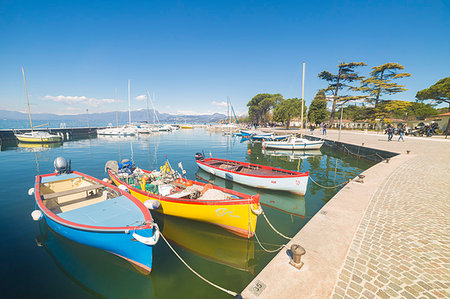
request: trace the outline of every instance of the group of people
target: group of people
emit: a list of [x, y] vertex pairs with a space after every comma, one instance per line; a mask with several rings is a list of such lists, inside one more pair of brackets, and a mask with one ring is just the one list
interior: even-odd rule
[[[404, 136], [406, 129], [405, 125], [402, 125], [397, 128], [397, 131], [399, 135], [398, 142], [401, 140], [404, 142]], [[388, 141], [392, 141], [393, 136], [395, 131], [394, 127], [390, 124], [389, 124], [386, 130], [386, 131], [388, 135]]]

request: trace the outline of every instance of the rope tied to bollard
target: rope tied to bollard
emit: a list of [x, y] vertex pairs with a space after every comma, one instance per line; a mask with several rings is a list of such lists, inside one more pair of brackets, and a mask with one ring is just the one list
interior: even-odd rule
[[337, 188], [348, 183], [350, 180], [344, 182], [340, 184], [333, 186], [325, 186], [320, 184], [316, 181], [310, 176], [309, 177], [313, 183], [314, 183], [318, 186], [322, 188], [328, 189], [332, 189]]
[[202, 276], [189, 266], [184, 260], [174, 249], [167, 240], [161, 232], [160, 231], [160, 236], [161, 236], [168, 246], [173, 252], [188, 269], [201, 279], [212, 286], [230, 295], [235, 297], [238, 296], [238, 293], [234, 292], [235, 291], [228, 290], [217, 285], [208, 280]]
[[275, 228], [270, 222], [265, 214], [263, 209], [261, 207], [262, 214], [265, 219], [271, 228], [278, 234], [284, 238], [290, 240], [292, 240], [292, 237], [288, 237], [283, 234], [277, 230]]

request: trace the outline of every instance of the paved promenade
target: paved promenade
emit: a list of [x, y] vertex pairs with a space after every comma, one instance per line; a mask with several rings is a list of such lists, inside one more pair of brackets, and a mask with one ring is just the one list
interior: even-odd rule
[[[441, 138], [405, 137], [405, 142], [397, 142], [398, 136], [394, 136], [394, 141], [388, 143], [386, 135], [381, 135], [351, 131], [342, 131], [340, 141], [400, 153], [388, 163], [382, 162], [367, 170], [364, 184], [351, 182], [336, 195], [294, 238], [291, 243], [299, 244], [306, 248], [305, 264], [300, 271], [289, 265], [285, 250], [281, 251], [242, 293], [245, 298], [423, 298], [450, 298], [450, 141]], [[330, 130], [326, 139], [337, 140], [339, 132]], [[257, 290], [259, 285], [265, 285], [263, 290]]]

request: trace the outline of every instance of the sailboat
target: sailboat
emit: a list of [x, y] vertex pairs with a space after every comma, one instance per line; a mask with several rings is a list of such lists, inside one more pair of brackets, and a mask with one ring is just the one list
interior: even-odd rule
[[97, 130], [97, 135], [101, 135], [116, 136], [121, 135], [121, 131], [118, 124], [118, 104], [117, 93], [117, 89], [115, 89], [115, 93], [116, 111], [116, 126], [115, 128], [111, 126], [104, 129]]
[[[224, 135], [231, 135], [232, 132], [237, 130], [238, 128], [237, 124], [239, 124], [236, 116], [234, 112], [233, 106], [231, 104], [229, 97], [227, 97], [227, 122], [228, 123], [219, 125], [216, 127], [219, 131], [220, 129]], [[234, 114], [234, 117], [236, 121], [236, 123], [235, 125], [232, 121], [232, 114]]]
[[305, 62], [303, 62], [303, 68], [302, 91], [302, 99], [301, 122], [301, 129], [300, 138], [293, 136], [285, 140], [281, 141], [266, 141], [261, 144], [263, 148], [281, 149], [288, 150], [315, 150], [320, 149], [324, 142], [323, 140], [314, 141], [303, 138], [303, 129], [304, 95], [304, 91], [305, 69]]
[[19, 131], [14, 131], [15, 136], [20, 142], [25, 143], [53, 143], [62, 142], [62, 137], [58, 135], [50, 133], [46, 131], [34, 131], [32, 123], [30, 108], [29, 100], [27, 90], [25, 76], [24, 72], [24, 68], [22, 66], [22, 70], [25, 88], [27, 101], [29, 118], [30, 122], [31, 132], [23, 133]]

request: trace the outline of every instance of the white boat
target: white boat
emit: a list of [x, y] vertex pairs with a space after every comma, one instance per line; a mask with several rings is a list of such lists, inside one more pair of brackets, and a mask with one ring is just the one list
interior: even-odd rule
[[39, 127], [43, 125], [33, 127], [31, 116], [30, 106], [27, 89], [25, 76], [23, 66], [22, 70], [26, 95], [28, 110], [31, 132], [23, 133], [19, 131], [14, 131], [15, 136], [20, 142], [25, 143], [51, 143], [62, 142], [62, 137], [58, 135], [50, 133], [46, 131], [34, 131], [34, 128]]
[[255, 164], [244, 162], [212, 158], [204, 159], [203, 155], [197, 152], [196, 157], [196, 162], [199, 168], [207, 172], [224, 179], [253, 187], [274, 190], [279, 190], [286, 191], [301, 195], [305, 195], [309, 177], [309, 172], [304, 173], [288, 170], [262, 165]]
[[106, 129], [101, 129], [97, 130], [97, 135], [108, 135], [116, 136], [121, 135], [121, 131], [120, 128], [104, 128]]
[[303, 138], [293, 137], [291, 137], [284, 141], [266, 141], [262, 143], [263, 148], [285, 149], [296, 150], [320, 149], [324, 142], [325, 141], [318, 140], [320, 141], [314, 141]]
[[43, 131], [30, 131], [32, 132], [20, 133], [14, 133], [15, 137], [21, 142], [26, 143], [55, 143], [62, 142], [62, 137], [58, 135], [54, 134], [50, 134], [49, 132]]

